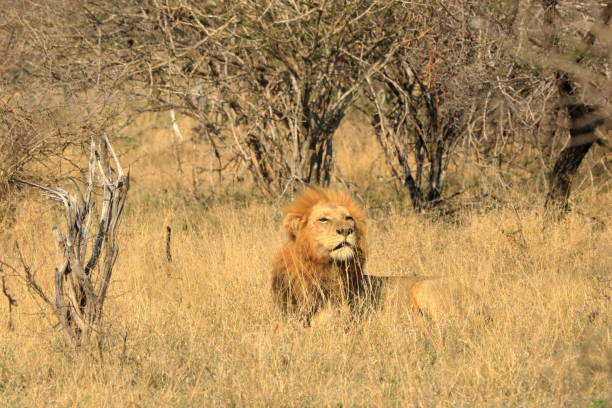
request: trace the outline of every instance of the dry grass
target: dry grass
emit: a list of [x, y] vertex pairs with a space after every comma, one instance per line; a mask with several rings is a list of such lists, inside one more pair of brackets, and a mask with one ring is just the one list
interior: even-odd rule
[[[121, 250], [106, 308], [107, 334], [101, 343], [76, 352], [63, 344], [59, 332], [51, 329], [53, 319], [41, 317], [39, 307], [14, 277], [7, 282], [20, 303], [13, 313], [14, 330], [9, 330], [6, 300], [0, 297], [0, 405], [11, 407], [59, 406], [113, 407], [188, 406], [556, 406], [600, 407], [611, 401], [610, 272], [612, 268], [612, 235], [609, 227], [602, 227], [582, 215], [573, 215], [558, 225], [542, 230], [542, 220], [536, 209], [503, 209], [463, 215], [457, 223], [419, 218], [406, 211], [375, 212], [370, 224], [370, 257], [367, 270], [374, 274], [444, 275], [458, 279], [478, 293], [488, 304], [489, 318], [473, 318], [454, 313], [435, 321], [419, 317], [374, 314], [360, 325], [352, 325], [343, 311], [325, 311], [308, 330], [282, 318], [272, 304], [269, 289], [269, 265], [282, 240], [279, 208], [254, 203], [241, 209], [225, 204], [206, 211], [180, 204], [166, 188], [173, 183], [171, 151], [160, 147], [164, 137], [153, 135], [148, 157], [141, 151], [132, 153], [134, 187], [121, 230]], [[17, 239], [27, 261], [44, 281], [58, 262], [50, 228], [59, 215], [48, 210], [49, 204], [34, 196], [20, 207], [14, 228], [0, 236], [3, 259], [15, 263], [11, 244]], [[596, 200], [586, 191], [579, 197], [609, 226], [612, 220], [604, 202], [610, 203], [610, 192]], [[164, 251], [165, 224], [174, 226], [173, 263], [167, 263]]]

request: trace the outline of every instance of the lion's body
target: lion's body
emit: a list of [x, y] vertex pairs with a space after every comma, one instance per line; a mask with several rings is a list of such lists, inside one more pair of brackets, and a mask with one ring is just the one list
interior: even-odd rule
[[284, 312], [295, 316], [307, 324], [320, 308], [328, 303], [338, 304], [346, 301], [354, 312], [360, 313], [364, 309], [381, 306], [386, 308], [408, 310], [432, 314], [445, 307], [448, 297], [444, 280], [422, 277], [383, 277], [363, 274], [367, 255], [365, 217], [359, 205], [344, 193], [331, 192], [327, 190], [309, 188], [286, 209], [283, 223], [288, 233], [288, 239], [274, 262], [272, 276], [272, 290], [275, 302]]
[[438, 316], [444, 309], [448, 310], [454, 306], [453, 301], [456, 297], [451, 295], [452, 291], [447, 279], [424, 277], [418, 277], [390, 277], [386, 278], [384, 297], [384, 309], [394, 312], [405, 310], [422, 313], [430, 316]]

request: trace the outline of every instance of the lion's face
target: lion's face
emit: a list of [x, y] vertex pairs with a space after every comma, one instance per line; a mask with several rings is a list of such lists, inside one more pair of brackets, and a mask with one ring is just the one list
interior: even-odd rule
[[323, 257], [327, 257], [337, 261], [345, 261], [353, 258], [356, 253], [356, 248], [358, 241], [358, 232], [354, 218], [346, 207], [336, 204], [318, 204], [313, 207], [305, 228], [310, 230], [309, 238], [314, 241], [315, 249], [319, 251]]
[[292, 205], [287, 208], [284, 223], [291, 239], [303, 253], [308, 255], [310, 259], [326, 262], [331, 261], [341, 262], [350, 260], [359, 255], [362, 262], [365, 254], [365, 235], [364, 214], [360, 207], [345, 194], [316, 189], [307, 189]]

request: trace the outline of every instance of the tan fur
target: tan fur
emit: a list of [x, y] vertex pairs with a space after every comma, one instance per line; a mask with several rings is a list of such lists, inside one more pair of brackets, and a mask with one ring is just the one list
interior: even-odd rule
[[476, 303], [477, 295], [461, 285], [446, 278], [420, 277], [390, 277], [386, 278], [384, 294], [384, 308], [394, 313], [407, 310], [427, 315], [428, 317], [437, 318], [441, 316], [448, 315], [453, 311], [460, 312], [465, 312], [470, 305]]
[[429, 283], [433, 282], [432, 279], [420, 277], [387, 277], [385, 280], [385, 308], [409, 309], [415, 311], [421, 311], [426, 302], [426, 293]]

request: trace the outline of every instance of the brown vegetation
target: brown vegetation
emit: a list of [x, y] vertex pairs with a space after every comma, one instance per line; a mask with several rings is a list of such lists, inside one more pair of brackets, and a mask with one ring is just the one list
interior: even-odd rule
[[[5, 58], [0, 70], [0, 279], [0, 406], [25, 406], [569, 406], [603, 407], [610, 403], [610, 186], [610, 132], [610, 2], [570, 0], [476, 2], [467, 0], [412, 2], [402, 0], [350, 1], [41, 0], [0, 0], [0, 47]], [[309, 328], [281, 316], [270, 292], [270, 268], [280, 242], [281, 206], [308, 182], [350, 192], [368, 212], [368, 283], [387, 281], [393, 304], [415, 304], [427, 314], [366, 312], [356, 323], [344, 288], [298, 306], [282, 273], [279, 303], [307, 321], [319, 309]], [[121, 163], [132, 171], [130, 197], [121, 213], [127, 185], [117, 165], [107, 166], [103, 153], [91, 179], [88, 143], [109, 138]], [[337, 256], [353, 259], [354, 272], [363, 267], [365, 249], [341, 245]], [[432, 309], [420, 296], [467, 288], [466, 296], [441, 297]], [[33, 184], [64, 201], [67, 207], [51, 206]], [[57, 240], [52, 233], [54, 225], [66, 225]], [[446, 276], [449, 280], [421, 280], [427, 276]]]
[[[184, 204], [173, 192], [174, 179], [156, 169], [174, 163], [167, 129], [147, 133], [146, 143], [122, 159], [132, 165], [132, 186], [118, 238], [120, 249], [105, 307], [104, 336], [100, 347], [84, 346], [79, 354], [61, 343], [62, 335], [40, 315], [41, 309], [6, 268], [7, 287], [18, 302], [12, 313], [14, 330], [8, 331], [8, 302], [0, 302], [1, 400], [10, 406], [87, 405], [91, 407], [145, 405], [187, 406], [222, 405], [278, 406], [307, 405], [460, 405], [587, 406], [595, 401], [609, 399], [610, 299], [610, 230], [573, 212], [563, 221], [542, 231], [541, 201], [517, 209], [502, 207], [484, 212], [462, 212], [458, 223], [426, 218], [395, 208], [387, 214], [373, 208], [368, 227], [369, 249], [367, 272], [376, 275], [452, 276], [458, 283], [474, 288], [491, 306], [488, 322], [451, 307], [442, 319], [413, 318], [410, 314], [397, 318], [375, 313], [354, 327], [350, 311], [324, 309], [307, 330], [281, 316], [270, 294], [270, 266], [283, 242], [279, 207], [252, 203], [245, 207], [229, 203], [206, 210]], [[52, 243], [51, 227], [59, 217], [36, 196], [20, 205], [13, 230], [3, 232], [0, 242], [4, 260], [12, 262], [12, 243], [18, 239], [25, 259], [47, 289], [52, 289], [49, 272], [62, 261]], [[579, 209], [591, 211], [609, 224], [609, 193], [598, 197], [590, 187], [577, 189]], [[173, 226], [173, 262], [168, 264], [165, 253], [165, 224]]]

